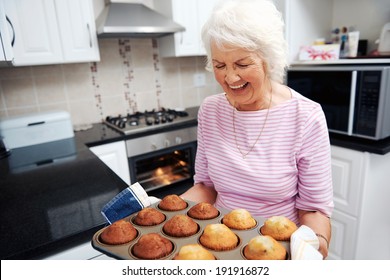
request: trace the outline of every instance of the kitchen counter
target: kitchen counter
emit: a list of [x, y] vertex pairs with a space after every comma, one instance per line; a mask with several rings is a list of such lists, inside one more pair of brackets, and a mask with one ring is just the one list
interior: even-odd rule
[[[51, 253], [91, 240], [92, 235], [106, 223], [100, 212], [101, 207], [127, 186], [124, 182], [90, 151], [83, 140], [90, 132], [76, 133], [74, 139], [58, 141], [54, 145], [52, 143], [24, 148], [14, 149], [9, 157], [0, 160], [0, 184], [1, 188], [0, 211], [1, 226], [0, 255], [1, 259], [32, 259], [41, 258]], [[55, 150], [62, 146], [69, 146], [69, 141], [73, 141], [74, 151], [56, 161], [50, 162], [41, 161], [39, 165], [19, 163], [23, 158], [23, 154], [29, 159], [46, 148]], [[103, 125], [97, 125], [98, 129]]]
[[[1, 221], [0, 230], [0, 259], [39, 259], [71, 247], [90, 241], [94, 233], [107, 224], [100, 212], [102, 206], [127, 186], [120, 178], [90, 151], [89, 147], [127, 139], [161, 131], [196, 125], [196, 120], [167, 128], [159, 128], [146, 132], [129, 135], [123, 135], [103, 124], [94, 124], [92, 128], [84, 131], [76, 132], [74, 138], [55, 142], [12, 150], [10, 157], [0, 159], [0, 186], [1, 190], [0, 203], [0, 217]], [[343, 146], [352, 149], [365, 150], [372, 153], [383, 154], [390, 152], [390, 139], [377, 142], [353, 139], [331, 134], [331, 144]], [[41, 157], [52, 152], [62, 155], [59, 160], [50, 161], [40, 158], [37, 165], [34, 157]]]
[[196, 120], [161, 128], [157, 126], [149, 131], [125, 136], [104, 124], [95, 124], [88, 130], [76, 132], [74, 138], [26, 147], [14, 149], [7, 158], [0, 159], [0, 186], [1, 190], [0, 203], [0, 237], [0, 259], [40, 259], [91, 240], [94, 233], [107, 224], [100, 212], [101, 208], [118, 193], [128, 186], [95, 155], [90, 151], [89, 147], [146, 135], [197, 124]]
[[390, 137], [377, 141], [373, 140], [354, 137], [349, 136], [340, 134], [330, 133], [330, 139], [331, 145], [333, 145], [359, 151], [372, 153], [375, 154], [384, 155], [390, 152]]

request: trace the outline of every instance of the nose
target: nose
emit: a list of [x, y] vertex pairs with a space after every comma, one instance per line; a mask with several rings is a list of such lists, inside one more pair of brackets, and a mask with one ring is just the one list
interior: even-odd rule
[[227, 69], [225, 75], [225, 80], [228, 84], [232, 84], [240, 80], [241, 79], [239, 75], [236, 71], [235, 69]]

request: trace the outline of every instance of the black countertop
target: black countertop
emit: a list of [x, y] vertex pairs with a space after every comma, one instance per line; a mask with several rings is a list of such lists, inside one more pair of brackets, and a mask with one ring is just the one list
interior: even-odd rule
[[[121, 134], [104, 124], [94, 124], [92, 128], [84, 131], [75, 132], [75, 136], [69, 139], [31, 146], [12, 150], [8, 157], [0, 159], [0, 259], [39, 259], [73, 246], [90, 241], [94, 233], [107, 224], [99, 211], [106, 203], [127, 186], [118, 176], [90, 151], [89, 147], [143, 136], [150, 134], [197, 125], [196, 119], [164, 127], [155, 127], [146, 132], [128, 135]], [[197, 107], [190, 111], [197, 112]], [[57, 158], [53, 161], [47, 159]]]
[[[127, 186], [123, 181], [90, 151], [89, 147], [146, 135], [159, 132], [198, 124], [196, 120], [170, 127], [160, 128], [146, 132], [126, 136], [119, 133], [103, 124], [94, 124], [92, 128], [85, 131], [76, 132], [74, 138], [66, 140], [16, 149], [12, 151], [9, 157], [0, 159], [0, 254], [0, 259], [39, 259], [72, 246], [90, 241], [95, 232], [107, 224], [99, 211], [108, 201]], [[374, 142], [331, 135], [331, 144], [381, 154], [390, 153], [390, 138], [379, 142]], [[34, 158], [51, 153], [61, 154], [61, 160], [51, 162], [42, 157], [38, 164], [29, 164], [38, 162]]]

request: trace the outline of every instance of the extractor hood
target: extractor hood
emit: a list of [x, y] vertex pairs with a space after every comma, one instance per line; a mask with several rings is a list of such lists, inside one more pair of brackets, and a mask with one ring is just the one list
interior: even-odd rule
[[96, 20], [98, 37], [101, 38], [142, 37], [146, 38], [159, 37], [172, 34], [181, 31], [185, 31], [184, 27], [172, 21], [172, 20], [140, 3], [126, 3], [106, 1], [105, 7], [103, 11]]

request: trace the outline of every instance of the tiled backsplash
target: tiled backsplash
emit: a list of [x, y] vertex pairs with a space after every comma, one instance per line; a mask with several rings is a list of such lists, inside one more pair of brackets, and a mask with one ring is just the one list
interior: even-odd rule
[[[0, 118], [12, 116], [59, 109], [67, 111], [71, 114], [73, 125], [95, 123], [99, 122], [108, 115], [116, 115], [160, 108], [184, 108], [199, 105], [205, 96], [220, 92], [220, 88], [214, 79], [213, 74], [208, 72], [204, 69], [205, 57], [161, 58], [158, 53], [157, 41], [150, 39], [101, 39], [99, 42], [101, 61], [96, 63], [84, 63], [26, 67], [0, 68]], [[206, 77], [206, 85], [201, 87], [194, 87], [194, 75], [198, 73], [204, 73]]]

